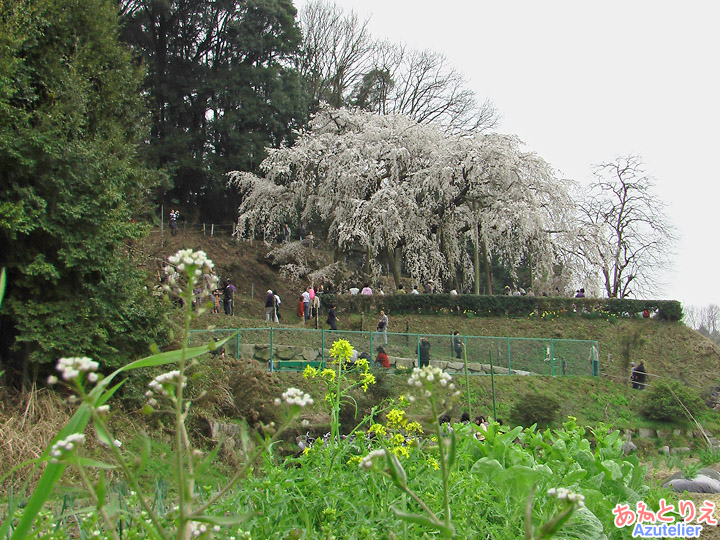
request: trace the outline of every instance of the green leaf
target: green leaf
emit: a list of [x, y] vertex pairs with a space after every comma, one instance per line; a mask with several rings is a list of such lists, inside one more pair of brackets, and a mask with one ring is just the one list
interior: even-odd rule
[[195, 521], [208, 523], [220, 526], [233, 526], [244, 522], [258, 513], [256, 512], [245, 512], [247, 513], [236, 514], [232, 516], [208, 516], [204, 515], [198, 516], [192, 516], [192, 520]]
[[117, 468], [116, 466], [96, 460], [89, 458], [78, 456], [74, 460], [74, 462], [81, 466], [85, 467], [89, 467], [103, 469], [113, 469]]
[[6, 285], [6, 269], [3, 267], [0, 271], [0, 308], [2, 305], [2, 303], [4, 296]]
[[396, 455], [391, 452], [386, 450], [386, 458], [389, 468], [391, 477], [396, 486], [403, 490], [407, 489], [407, 477], [405, 471]]
[[101, 508], [105, 505], [107, 489], [106, 490], [105, 473], [102, 469], [99, 472], [98, 481], [95, 486], [95, 492], [97, 500], [97, 507]]
[[113, 445], [113, 440], [110, 434], [104, 425], [98, 421], [94, 419], [94, 426], [97, 438], [99, 442], [107, 446]]
[[[119, 373], [145, 367], [153, 367], [181, 361], [184, 352], [180, 349], [156, 354], [142, 359], [137, 360], [118, 369], [116, 373]], [[207, 345], [185, 349], [185, 359], [187, 360], [201, 355], [210, 351]], [[215, 343], [216, 346], [220, 346], [227, 342], [233, 336], [229, 336], [224, 339]]]
[[397, 517], [407, 522], [417, 524], [440, 532], [445, 537], [452, 537], [454, 534], [454, 528], [451, 524], [449, 527], [442, 523], [437, 521], [426, 515], [405, 512], [399, 509], [395, 505], [391, 505], [390, 507]]
[[457, 439], [456, 434], [453, 430], [450, 434], [450, 443], [448, 457], [448, 470], [452, 468], [456, 460], [457, 448]]

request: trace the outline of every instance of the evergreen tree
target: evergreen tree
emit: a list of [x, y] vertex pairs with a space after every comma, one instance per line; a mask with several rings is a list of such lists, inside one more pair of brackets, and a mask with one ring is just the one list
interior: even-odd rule
[[62, 356], [91, 355], [110, 367], [147, 351], [148, 343], [161, 339], [162, 307], [145, 289], [143, 279], [123, 247], [142, 233], [131, 216], [156, 179], [137, 159], [137, 148], [144, 135], [145, 108], [140, 89], [143, 74], [119, 40], [116, 4], [108, 0], [3, 0], [0, 4], [0, 266], [8, 267], [8, 288], [0, 320], [0, 361], [15, 374], [27, 366], [51, 362]]
[[239, 201], [227, 186], [226, 173], [231, 170], [256, 171], [266, 154], [265, 148], [278, 146], [292, 137], [292, 132], [306, 122], [307, 108], [300, 79], [290, 62], [299, 49], [302, 35], [295, 22], [296, 11], [290, 0], [122, 0], [121, 5], [124, 24], [124, 38], [142, 57], [148, 68], [146, 88], [150, 97], [153, 120], [149, 151], [150, 164], [168, 169], [173, 180], [173, 189], [164, 197], [188, 208], [190, 215], [197, 209], [201, 218], [214, 220], [231, 219]]

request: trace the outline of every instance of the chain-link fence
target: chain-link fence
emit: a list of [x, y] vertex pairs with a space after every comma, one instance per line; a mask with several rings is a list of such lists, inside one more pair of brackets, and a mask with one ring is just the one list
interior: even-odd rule
[[195, 330], [191, 332], [190, 345], [199, 345], [213, 339], [218, 340], [231, 336], [224, 346], [225, 353], [233, 357], [251, 359], [266, 363], [270, 371], [290, 370], [302, 371], [306, 365], [321, 366], [332, 361], [329, 352], [333, 342], [338, 339], [345, 339], [353, 345], [359, 356], [374, 360], [379, 352], [386, 352], [391, 367], [398, 369], [410, 369], [421, 364], [427, 359], [430, 364], [452, 373], [464, 373], [466, 368], [465, 355], [467, 355], [467, 372], [472, 375], [487, 375], [491, 373], [500, 375], [599, 376], [599, 346], [597, 341], [538, 338], [485, 337], [475, 336], [357, 331], [343, 331], [266, 327], [234, 329]]

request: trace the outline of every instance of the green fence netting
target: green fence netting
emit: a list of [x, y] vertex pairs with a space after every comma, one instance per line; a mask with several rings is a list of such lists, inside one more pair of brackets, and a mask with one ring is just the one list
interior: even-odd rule
[[425, 349], [429, 349], [430, 365], [435, 365], [450, 373], [465, 373], [465, 353], [469, 375], [488, 375], [492, 372], [498, 375], [599, 376], [599, 346], [597, 341], [542, 338], [526, 338], [494, 337], [360, 331], [341, 331], [270, 327], [258, 328], [191, 330], [190, 346], [198, 345], [231, 336], [224, 346], [226, 354], [236, 358], [252, 359], [266, 364], [270, 371], [301, 371], [308, 365], [321, 366], [332, 361], [329, 352], [333, 342], [338, 339], [346, 339], [353, 345], [359, 356], [375, 359], [380, 346], [387, 353], [392, 368], [409, 370], [419, 364], [421, 340], [426, 340]]

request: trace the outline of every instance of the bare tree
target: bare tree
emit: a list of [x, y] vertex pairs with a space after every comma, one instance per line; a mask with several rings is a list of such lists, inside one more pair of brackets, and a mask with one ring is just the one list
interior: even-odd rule
[[334, 107], [353, 106], [382, 114], [404, 114], [419, 123], [435, 123], [450, 132], [467, 131], [483, 131], [495, 127], [499, 119], [496, 109], [489, 101], [479, 103], [473, 90], [469, 88], [462, 74], [451, 66], [444, 55], [428, 50], [420, 51], [387, 41], [379, 41], [372, 38], [367, 28], [368, 19], [362, 20], [354, 11], [346, 12], [338, 5], [322, 0], [311, 0], [300, 12], [300, 22], [304, 38], [303, 52], [298, 62], [297, 68], [305, 81], [312, 101], [317, 104], [322, 100]]
[[412, 118], [419, 123], [435, 122], [441, 125], [450, 131], [469, 130], [487, 130], [497, 125], [498, 116], [494, 107], [488, 100], [479, 105], [474, 91], [469, 88], [462, 74], [450, 65], [444, 55], [430, 50], [408, 50], [403, 47], [398, 47], [395, 56], [397, 64], [391, 71], [394, 84], [387, 97], [386, 111], [393, 114], [403, 114]]
[[714, 304], [703, 307], [691, 306], [683, 306], [684, 320], [687, 325], [707, 336], [713, 336], [720, 333], [720, 307]]
[[371, 70], [370, 56], [374, 43], [367, 28], [369, 18], [362, 21], [354, 11], [347, 13], [338, 5], [322, 0], [313, 0], [305, 5], [300, 14], [300, 23], [303, 34], [303, 51], [298, 61], [297, 68], [306, 83], [308, 92], [313, 103], [325, 101], [335, 108], [345, 105], [353, 88], [362, 80], [364, 74]]
[[633, 295], [644, 294], [656, 294], [659, 286], [657, 271], [667, 267], [676, 237], [675, 230], [664, 211], [666, 205], [653, 193], [654, 181], [644, 170], [642, 159], [638, 156], [618, 157], [614, 162], [597, 165], [594, 169], [595, 180], [579, 207], [581, 225], [578, 250], [581, 257], [600, 274], [607, 296], [623, 298]]

